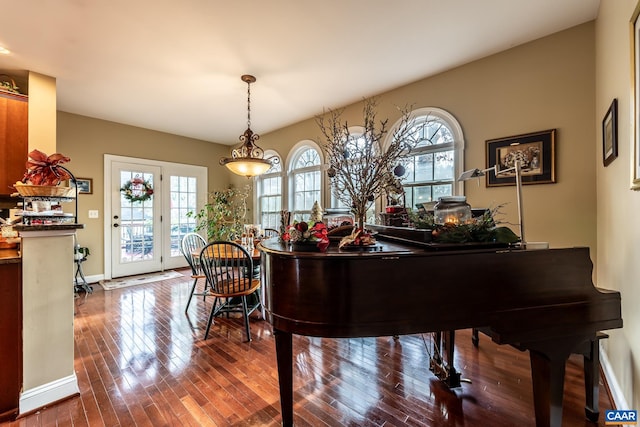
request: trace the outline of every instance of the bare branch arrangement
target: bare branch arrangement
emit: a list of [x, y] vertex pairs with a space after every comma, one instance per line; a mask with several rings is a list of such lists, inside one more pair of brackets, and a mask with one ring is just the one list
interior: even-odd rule
[[387, 127], [388, 119], [381, 120], [377, 126], [376, 112], [377, 98], [369, 98], [364, 100], [363, 110], [364, 130], [362, 134], [351, 135], [348, 122], [340, 120], [345, 109], [325, 111], [323, 115], [316, 117], [316, 121], [324, 137], [320, 144], [326, 155], [329, 166], [327, 172], [331, 180], [334, 195], [342, 202], [351, 207], [360, 228], [363, 227], [367, 209], [390, 185], [397, 185], [397, 180], [393, 173], [400, 160], [408, 155], [419, 141], [419, 126], [412, 122], [410, 107], [398, 108], [402, 115], [400, 123], [394, 130], [388, 146], [383, 148], [384, 136], [388, 131]]

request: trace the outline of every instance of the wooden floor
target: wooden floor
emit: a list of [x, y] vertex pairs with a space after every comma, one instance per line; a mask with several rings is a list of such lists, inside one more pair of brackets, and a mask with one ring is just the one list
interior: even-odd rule
[[[202, 340], [209, 304], [200, 299], [191, 305], [188, 316], [183, 313], [191, 281], [186, 277], [105, 292], [98, 284], [93, 294], [76, 299], [75, 334], [75, 366], [81, 394], [4, 426], [275, 426], [281, 423], [274, 341], [269, 324], [255, 317], [251, 324], [253, 342], [245, 343], [241, 318], [217, 319], [207, 340]], [[296, 426], [535, 426], [528, 354], [506, 346], [498, 346], [482, 335], [479, 349], [472, 347], [469, 330], [458, 332], [456, 345], [457, 367], [470, 382], [453, 391], [448, 390], [429, 372], [427, 348], [431, 341], [430, 334], [399, 337], [397, 341], [390, 337], [350, 339], [326, 339], [294, 336], [294, 409]], [[603, 411], [612, 407], [606, 388], [601, 383], [599, 424], [587, 422], [584, 416], [584, 388], [581, 357], [572, 356], [567, 365], [563, 426], [604, 426]]]

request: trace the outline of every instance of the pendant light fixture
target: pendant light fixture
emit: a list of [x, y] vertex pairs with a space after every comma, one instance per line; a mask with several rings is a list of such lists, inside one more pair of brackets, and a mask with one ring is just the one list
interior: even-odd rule
[[220, 164], [225, 166], [232, 172], [238, 175], [245, 176], [248, 178], [263, 174], [271, 167], [272, 163], [270, 160], [264, 158], [264, 150], [259, 147], [255, 142], [260, 138], [258, 134], [253, 133], [250, 127], [251, 123], [250, 114], [250, 85], [256, 81], [255, 77], [251, 75], [242, 75], [241, 80], [247, 83], [247, 128], [244, 133], [239, 138], [242, 143], [239, 147], [233, 149], [231, 158], [225, 157], [220, 160]]

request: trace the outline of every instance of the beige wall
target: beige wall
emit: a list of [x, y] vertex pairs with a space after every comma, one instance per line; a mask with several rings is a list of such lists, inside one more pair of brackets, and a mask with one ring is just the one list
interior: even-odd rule
[[[610, 332], [610, 338], [603, 343], [628, 407], [620, 409], [640, 409], [640, 314], [635, 303], [640, 303], [640, 290], [638, 282], [640, 275], [640, 262], [638, 247], [640, 240], [640, 224], [637, 220], [640, 209], [640, 192], [630, 191], [633, 146], [631, 114], [633, 101], [632, 92], [629, 25], [637, 0], [602, 0], [596, 24], [596, 101], [593, 131], [597, 136], [592, 151], [596, 153], [595, 168], [597, 179], [597, 242], [598, 246], [597, 281], [601, 286], [622, 291], [624, 329]], [[601, 125], [602, 119], [614, 98], [618, 98], [618, 124], [619, 156], [609, 166], [604, 167], [602, 161], [602, 148]]]
[[[388, 118], [391, 124], [400, 118], [396, 106], [412, 104], [416, 107], [440, 107], [454, 115], [461, 124], [466, 141], [465, 168], [485, 167], [485, 140], [557, 128], [556, 164], [557, 184], [526, 185], [523, 190], [527, 239], [531, 241], [545, 241], [556, 247], [569, 246], [590, 246], [595, 257], [596, 238], [594, 150], [595, 138], [593, 126], [594, 96], [594, 22], [571, 29], [382, 94], [379, 101], [378, 119]], [[514, 187], [486, 188], [483, 180], [479, 185], [473, 181], [466, 183], [466, 193], [473, 206], [483, 207], [509, 203], [503, 210], [507, 221], [517, 224], [517, 207]], [[276, 149], [284, 159], [293, 145], [304, 139], [318, 140], [320, 134], [315, 120], [311, 119], [262, 136], [260, 145], [266, 149]], [[351, 125], [361, 125], [361, 103], [345, 109], [345, 117]], [[318, 109], [339, 107], [318, 105]]]
[[29, 107], [28, 114], [29, 118], [28, 131], [28, 150], [38, 149], [47, 154], [51, 154], [56, 152], [56, 108], [57, 104], [56, 87], [56, 79], [52, 77], [47, 76], [33, 72], [28, 72], [29, 90]]
[[[103, 256], [104, 248], [103, 212], [104, 198], [104, 171], [103, 160], [104, 154], [110, 154], [208, 167], [208, 191], [226, 188], [229, 184], [229, 175], [223, 167], [218, 164], [220, 157], [228, 155], [230, 148], [226, 146], [164, 133], [81, 116], [58, 111], [57, 151], [69, 156], [71, 160], [68, 167], [76, 177], [93, 179], [93, 194], [79, 195], [79, 223], [85, 224], [85, 228], [78, 231], [78, 240], [82, 245], [90, 247], [91, 255], [83, 265], [84, 273], [89, 276], [104, 274]], [[88, 210], [98, 210], [100, 215], [99, 219], [88, 219]]]

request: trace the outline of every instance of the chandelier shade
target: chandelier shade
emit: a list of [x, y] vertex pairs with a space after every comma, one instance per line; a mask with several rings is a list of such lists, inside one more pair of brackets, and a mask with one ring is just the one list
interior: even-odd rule
[[236, 159], [230, 158], [224, 158], [220, 162], [235, 174], [250, 178], [251, 177], [260, 175], [266, 172], [271, 167], [271, 163], [267, 159], [251, 158]]
[[232, 157], [224, 157], [220, 160], [220, 164], [226, 166], [232, 173], [250, 178], [251, 177], [260, 175], [266, 172], [271, 167], [272, 163], [269, 159], [264, 159], [264, 151], [255, 143], [259, 139], [259, 135], [254, 133], [250, 127], [251, 123], [250, 116], [250, 85], [256, 81], [255, 77], [251, 75], [244, 75], [240, 78], [247, 83], [247, 130], [238, 138], [243, 142], [240, 146], [232, 150]]

